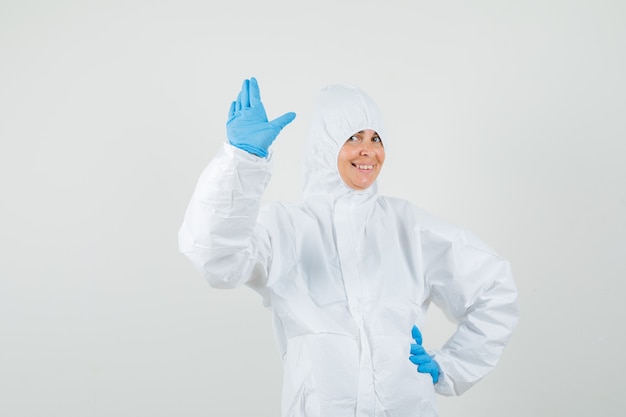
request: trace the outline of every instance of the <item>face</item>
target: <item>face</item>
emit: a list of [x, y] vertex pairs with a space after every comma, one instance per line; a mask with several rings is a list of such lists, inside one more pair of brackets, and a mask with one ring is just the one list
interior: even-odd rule
[[377, 177], [383, 164], [385, 157], [385, 151], [381, 139], [375, 130], [367, 129], [356, 133], [347, 140], [339, 151], [338, 160], [338, 168], [340, 176], [346, 185], [356, 190], [364, 190], [371, 186]]

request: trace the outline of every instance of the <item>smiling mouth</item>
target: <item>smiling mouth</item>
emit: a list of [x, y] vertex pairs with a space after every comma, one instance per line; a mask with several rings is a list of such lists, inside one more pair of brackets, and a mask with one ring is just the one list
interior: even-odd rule
[[360, 170], [367, 171], [368, 171], [372, 170], [374, 166], [373, 165], [361, 164], [354, 164], [354, 163], [351, 165]]

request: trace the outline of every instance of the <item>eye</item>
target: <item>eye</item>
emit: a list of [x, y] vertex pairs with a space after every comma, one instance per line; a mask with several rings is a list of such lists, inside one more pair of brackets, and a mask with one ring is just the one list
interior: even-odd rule
[[382, 139], [378, 136], [374, 136], [373, 138], [372, 136], [372, 142], [378, 143], [382, 143]]
[[356, 142], [360, 140], [358, 136], [354, 135], [350, 137], [347, 141], [348, 142]]

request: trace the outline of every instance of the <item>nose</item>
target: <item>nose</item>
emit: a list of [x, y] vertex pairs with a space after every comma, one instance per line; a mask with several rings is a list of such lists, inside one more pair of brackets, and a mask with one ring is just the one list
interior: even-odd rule
[[371, 141], [364, 141], [362, 144], [360, 151], [360, 155], [368, 156], [372, 154], [373, 152], [373, 143], [372, 145]]

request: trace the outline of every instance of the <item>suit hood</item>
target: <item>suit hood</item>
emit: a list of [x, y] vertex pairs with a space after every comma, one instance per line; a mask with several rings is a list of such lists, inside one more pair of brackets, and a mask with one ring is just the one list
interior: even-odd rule
[[310, 127], [305, 141], [303, 163], [303, 195], [305, 199], [313, 197], [330, 197], [334, 200], [343, 195], [353, 193], [372, 195], [377, 193], [377, 185], [375, 181], [368, 189], [357, 191], [347, 186], [343, 181], [339, 173], [337, 163], [338, 154], [345, 141], [356, 132], [367, 129], [376, 130], [385, 145], [386, 138], [383, 119], [379, 107], [365, 92], [350, 84], [340, 83], [329, 85], [321, 90], [314, 101]]

